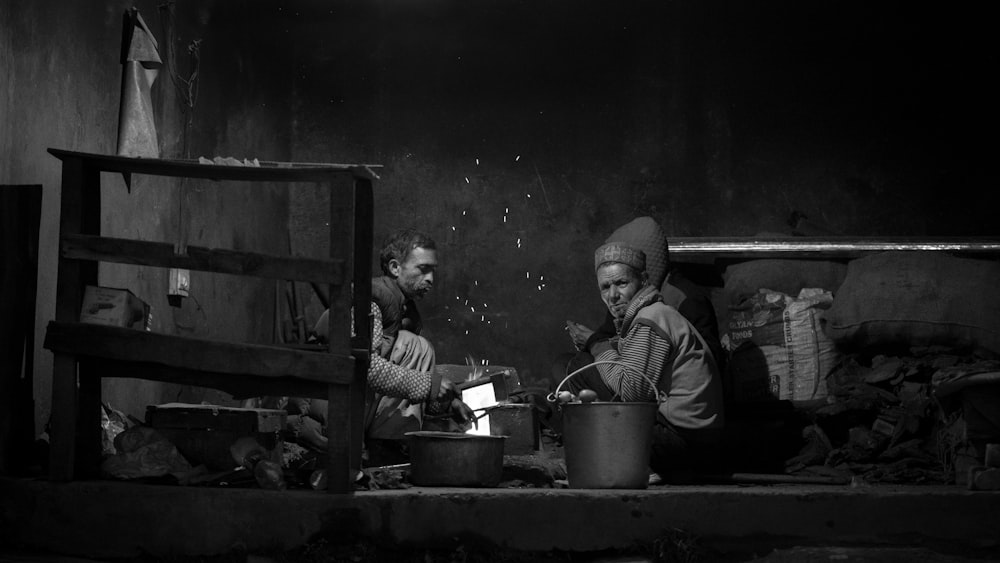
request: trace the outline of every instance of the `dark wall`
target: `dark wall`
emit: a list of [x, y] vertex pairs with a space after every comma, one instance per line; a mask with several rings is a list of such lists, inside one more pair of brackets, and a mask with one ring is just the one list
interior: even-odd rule
[[[814, 234], [875, 235], [996, 235], [988, 203], [990, 137], [997, 124], [996, 89], [985, 73], [995, 59], [982, 18], [969, 13], [923, 13], [907, 7], [785, 2], [540, 2], [439, 0], [430, 2], [297, 3], [262, 8], [279, 33], [294, 35], [293, 148], [296, 159], [384, 164], [377, 190], [377, 239], [399, 225], [423, 227], [442, 243], [443, 265], [437, 288], [422, 306], [442, 362], [462, 363], [466, 354], [519, 368], [528, 379], [547, 377], [552, 357], [570, 347], [561, 326], [566, 318], [594, 324], [603, 312], [593, 285], [590, 252], [616, 227], [641, 214], [656, 217], [671, 236], [731, 236], [790, 231], [793, 224]], [[292, 204], [297, 248], [322, 248], [309, 226], [318, 224], [316, 193], [299, 192]]]
[[[177, 87], [165, 65], [151, 91], [161, 155], [165, 158], [231, 156], [277, 160], [289, 158], [289, 106], [285, 104], [287, 80], [274, 53], [283, 52], [266, 21], [216, 22], [210, 2], [15, 0], [0, 5], [0, 184], [42, 184], [43, 206], [39, 238], [38, 303], [35, 326], [35, 426], [40, 432], [49, 418], [53, 355], [41, 348], [46, 324], [54, 315], [61, 168], [59, 161], [46, 152], [47, 147], [115, 155], [121, 73], [122, 13], [135, 5], [155, 36], [164, 62], [176, 50]], [[136, 176], [129, 192], [119, 175], [103, 175], [102, 234], [178, 243], [182, 232], [189, 245], [288, 253], [287, 186], [260, 185], [251, 193], [216, 184], [186, 183]], [[154, 331], [215, 337], [238, 341], [272, 341], [276, 285], [268, 281], [192, 273], [191, 295], [180, 309], [168, 306], [166, 270], [102, 264], [98, 281], [103, 285], [127, 288], [152, 305]], [[207, 390], [131, 379], [104, 380], [104, 399], [117, 409], [141, 418], [147, 405], [179, 400], [225, 402], [228, 396]], [[193, 109], [183, 100], [192, 68], [187, 47], [196, 39], [203, 40], [199, 95]], [[177, 12], [173, 27], [164, 8], [171, 6]], [[234, 1], [223, 14], [243, 12]]]
[[[456, 0], [335, 2], [315, 0], [178, 1], [175, 41], [166, 41], [159, 2], [136, 2], [160, 41], [175, 46], [180, 77], [191, 71], [186, 48], [200, 38], [199, 96], [192, 111], [163, 72], [153, 93], [165, 157], [206, 156], [381, 164], [375, 230], [378, 241], [397, 226], [420, 226], [438, 239], [442, 252], [441, 278], [422, 307], [441, 362], [463, 363], [466, 354], [517, 367], [528, 380], [545, 380], [554, 354], [570, 349], [561, 325], [568, 318], [595, 324], [603, 313], [593, 282], [590, 253], [613, 229], [638, 215], [652, 215], [673, 236], [730, 236], [789, 231], [792, 212], [807, 216], [811, 230], [849, 235], [997, 235], [992, 193], [998, 92], [988, 72], [997, 65], [988, 16], [973, 8], [921, 12], [910, 5], [848, 3]], [[133, 2], [84, 3], [56, 0], [0, 2], [0, 173], [0, 184], [44, 184], [36, 344], [53, 311], [59, 168], [46, 146], [112, 154], [117, 120], [121, 12]], [[296, 186], [288, 203], [282, 186], [268, 187], [251, 198], [232, 189], [218, 199], [197, 187], [162, 189], [138, 184], [130, 195], [119, 182], [108, 188], [104, 224], [110, 232], [173, 241], [179, 214], [186, 215], [190, 243], [323, 254], [324, 204], [311, 186]], [[229, 280], [193, 281], [198, 306], [177, 310], [166, 307], [163, 275], [104, 269], [102, 281], [132, 287], [155, 303], [160, 330], [191, 328], [213, 335], [270, 338], [273, 298], [267, 287], [238, 292]], [[35, 363], [39, 429], [47, 416], [51, 355], [39, 349]], [[121, 397], [138, 405], [178, 396], [173, 390], [151, 389], [146, 395], [121, 386]]]

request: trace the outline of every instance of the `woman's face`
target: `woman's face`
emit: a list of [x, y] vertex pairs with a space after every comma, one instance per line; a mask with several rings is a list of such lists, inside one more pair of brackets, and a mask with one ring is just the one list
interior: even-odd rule
[[614, 317], [620, 319], [624, 317], [629, 303], [638, 291], [643, 287], [644, 283], [643, 277], [632, 268], [623, 264], [611, 262], [599, 267], [596, 274], [598, 285], [602, 299]]

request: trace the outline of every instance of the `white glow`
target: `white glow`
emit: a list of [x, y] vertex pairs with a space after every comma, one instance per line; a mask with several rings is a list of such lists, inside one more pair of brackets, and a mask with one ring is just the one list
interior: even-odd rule
[[[462, 393], [462, 399], [468, 406], [474, 410], [486, 408], [497, 404], [495, 391], [491, 381], [465, 389]], [[468, 434], [483, 435], [490, 435], [489, 415], [486, 415], [478, 420], [478, 430], [475, 426], [467, 431]], [[481, 410], [476, 414], [481, 414]]]

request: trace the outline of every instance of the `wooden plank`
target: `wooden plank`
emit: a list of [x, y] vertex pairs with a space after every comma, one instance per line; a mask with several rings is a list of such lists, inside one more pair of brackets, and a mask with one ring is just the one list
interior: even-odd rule
[[[53, 369], [50, 438], [50, 477], [54, 480], [73, 480], [78, 443], [77, 428], [78, 404], [77, 363], [72, 355], [57, 353], [54, 357]], [[60, 204], [60, 235], [85, 234], [98, 235], [100, 231], [100, 174], [96, 169], [88, 168], [80, 157], [63, 159]], [[55, 316], [57, 321], [75, 321], [80, 310], [84, 286], [97, 284], [97, 264], [77, 261], [60, 261], [57, 278]]]
[[75, 478], [91, 479], [98, 478], [100, 474], [99, 469], [102, 458], [102, 442], [101, 411], [102, 407], [101, 386], [99, 378], [90, 377], [92, 367], [80, 362], [77, 356], [79, 376], [78, 383], [79, 387], [77, 409], [77, 446], [74, 472]]
[[355, 471], [360, 470], [360, 457], [356, 461], [351, 459], [351, 442], [352, 432], [351, 395], [349, 387], [343, 386], [328, 386], [327, 425], [328, 454], [327, 459], [327, 491], [331, 493], [348, 493], [353, 491], [353, 486]]
[[355, 335], [351, 346], [356, 349], [371, 350], [371, 327], [372, 321], [370, 309], [373, 261], [374, 239], [373, 231], [374, 213], [373, 191], [371, 182], [364, 179], [355, 180], [354, 193], [353, 224], [351, 230], [353, 242], [352, 254], [354, 262], [353, 268], [354, 296], [353, 307], [355, 311]]
[[237, 399], [264, 396], [291, 396], [327, 399], [328, 383], [284, 376], [264, 377], [255, 377], [238, 374], [210, 372], [198, 369], [191, 370], [143, 362], [131, 362], [94, 357], [80, 356], [81, 365], [93, 366], [87, 372], [93, 378], [140, 378], [144, 380], [165, 382], [220, 390], [230, 394]]
[[988, 257], [1000, 255], [1000, 239], [980, 237], [946, 237], [942, 238], [900, 237], [795, 237], [773, 238], [733, 237], [677, 237], [668, 239], [669, 250], [672, 260], [680, 262], [688, 258], [721, 259], [804, 258], [841, 259], [855, 259], [872, 253], [891, 251], [945, 251], [957, 254]]
[[[345, 263], [345, 278], [357, 282], [358, 277], [354, 270], [357, 258], [352, 255], [354, 222], [353, 212], [354, 200], [353, 192], [347, 197], [338, 196], [338, 189], [331, 181], [329, 203], [329, 257], [353, 256], [353, 260]], [[351, 325], [352, 289], [348, 286], [342, 285], [338, 287], [328, 286], [329, 310], [328, 342], [332, 350], [351, 346]], [[367, 311], [367, 307], [361, 311]]]
[[126, 157], [78, 152], [49, 148], [49, 153], [65, 162], [69, 160], [85, 160], [88, 166], [99, 171], [141, 174], [161, 176], [197, 178], [213, 180], [298, 182], [326, 182], [338, 177], [361, 177], [371, 179], [377, 178], [372, 169], [374, 165], [340, 164], [308, 164], [265, 162], [259, 167], [202, 164], [195, 160], [175, 160]]
[[356, 179], [354, 187], [353, 249], [354, 267], [354, 310], [355, 334], [352, 344], [356, 361], [354, 383], [350, 386], [348, 399], [351, 413], [348, 435], [349, 439], [351, 467], [360, 466], [364, 436], [364, 405], [367, 394], [367, 374], [370, 362], [372, 317], [369, 305], [371, 299], [372, 267], [374, 244], [374, 200], [372, 183], [366, 179]]
[[[283, 377], [295, 377], [324, 383], [347, 384], [353, 380], [354, 360], [347, 351], [342, 355], [320, 351], [311, 351], [266, 345], [227, 342], [155, 333], [119, 327], [53, 321], [48, 325], [44, 346], [56, 352], [88, 356], [199, 371], [268, 378]], [[211, 387], [211, 381], [206, 380], [204, 386]]]
[[[338, 187], [330, 185], [329, 230], [329, 251], [331, 256], [352, 256], [353, 260], [347, 264], [347, 276], [353, 281], [354, 289], [329, 287], [329, 313], [328, 339], [331, 350], [346, 343], [353, 347], [354, 343], [364, 340], [357, 328], [365, 323], [360, 319], [369, 313], [370, 289], [370, 270], [358, 271], [359, 260], [356, 235], [356, 183], [351, 183], [349, 197], [337, 197]], [[328, 493], [347, 493], [353, 490], [353, 471], [360, 469], [360, 450], [357, 459], [352, 459], [354, 437], [357, 433], [354, 422], [352, 398], [355, 396], [350, 387], [332, 387], [328, 389], [327, 433], [328, 453], [327, 461]], [[359, 294], [369, 293], [369, 299], [362, 303]], [[357, 372], [351, 372], [352, 385], [357, 377]]]
[[170, 243], [81, 235], [66, 235], [61, 240], [61, 256], [65, 258], [194, 270], [273, 279], [305, 281], [342, 286], [344, 279], [345, 263], [343, 259], [320, 259], [286, 256], [278, 256], [249, 252], [188, 246], [186, 255], [175, 254], [174, 245]]

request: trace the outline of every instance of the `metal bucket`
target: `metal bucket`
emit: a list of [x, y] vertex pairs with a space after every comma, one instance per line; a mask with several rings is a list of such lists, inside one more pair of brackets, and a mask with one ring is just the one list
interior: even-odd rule
[[[563, 418], [563, 441], [568, 483], [571, 488], [594, 489], [646, 489], [649, 481], [649, 462], [653, 428], [659, 402], [579, 402], [581, 403], [559, 403]], [[599, 361], [583, 367], [566, 376], [549, 397], [550, 401], [555, 402], [562, 385], [571, 377], [592, 366], [602, 363], [613, 363], [629, 367], [619, 362]], [[658, 401], [664, 397], [658, 393]]]
[[649, 478], [649, 461], [653, 427], [657, 410], [657, 403], [624, 402], [602, 402], [598, 403], [571, 403], [563, 405], [563, 442], [566, 461], [568, 483], [571, 488], [595, 489], [608, 488], [643, 489], [647, 487]]

